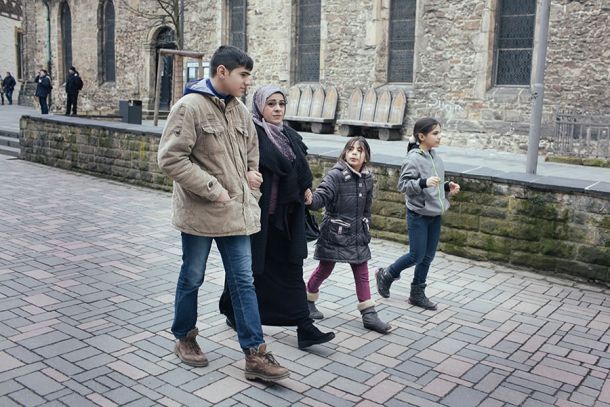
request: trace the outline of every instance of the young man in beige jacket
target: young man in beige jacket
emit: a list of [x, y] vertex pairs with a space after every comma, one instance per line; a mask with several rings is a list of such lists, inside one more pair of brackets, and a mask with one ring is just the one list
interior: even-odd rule
[[185, 363], [192, 366], [206, 366], [209, 362], [195, 340], [199, 331], [196, 327], [198, 290], [204, 279], [207, 260], [213, 239], [221, 255], [232, 300], [239, 343], [246, 356], [245, 378], [274, 381], [289, 377], [289, 372], [276, 361], [270, 352], [266, 351], [252, 275], [250, 235], [260, 231], [259, 188], [263, 179], [258, 170], [259, 155], [257, 134], [248, 110], [239, 99], [250, 84], [250, 73], [253, 67], [253, 60], [237, 47], [221, 46], [213, 55], [210, 64], [212, 78], [199, 81], [187, 87], [184, 96], [173, 106], [159, 144], [158, 161], [160, 169], [173, 179], [172, 223], [182, 234], [183, 261], [177, 284], [175, 300], [175, 313], [172, 331], [177, 340], [174, 353]]

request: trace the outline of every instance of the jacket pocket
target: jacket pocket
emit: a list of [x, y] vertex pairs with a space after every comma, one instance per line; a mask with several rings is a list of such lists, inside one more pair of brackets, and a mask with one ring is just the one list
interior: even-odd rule
[[224, 135], [225, 134], [224, 130], [220, 124], [212, 123], [206, 123], [201, 126], [201, 136], [198, 145], [204, 155], [209, 157], [213, 157], [218, 160], [222, 160], [229, 157], [223, 157], [226, 153]]
[[354, 244], [354, 240], [355, 238], [353, 229], [351, 224], [341, 219], [330, 219], [328, 223], [327, 234], [327, 238], [330, 243], [337, 246], [350, 246]]
[[363, 218], [362, 221], [363, 232], [364, 244], [366, 244], [370, 243], [371, 239], [370, 228], [369, 220], [367, 218]]

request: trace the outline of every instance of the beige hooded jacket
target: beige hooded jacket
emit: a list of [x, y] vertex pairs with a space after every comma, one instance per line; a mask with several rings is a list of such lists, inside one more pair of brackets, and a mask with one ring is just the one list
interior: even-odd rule
[[[158, 165], [163, 172], [173, 179], [172, 223], [180, 231], [194, 235], [212, 237], [250, 235], [260, 230], [260, 209], [257, 202], [261, 192], [249, 188], [246, 176], [247, 171], [258, 170], [259, 155], [257, 134], [248, 110], [239, 99], [232, 98], [226, 103], [214, 95], [203, 79], [187, 89], [186, 94], [172, 108], [160, 141], [158, 152]], [[231, 198], [228, 202], [215, 202], [224, 188]]]

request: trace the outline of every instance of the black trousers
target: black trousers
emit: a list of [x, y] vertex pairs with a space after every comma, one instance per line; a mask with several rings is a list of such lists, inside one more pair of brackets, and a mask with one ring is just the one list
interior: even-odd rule
[[67, 100], [66, 115], [69, 115], [72, 110], [72, 114], [76, 115], [77, 113], [77, 108], [78, 92], [74, 93], [67, 93]]
[[38, 97], [41, 109], [41, 113], [44, 114], [48, 114], [49, 110], [47, 100], [47, 96], [43, 97]]

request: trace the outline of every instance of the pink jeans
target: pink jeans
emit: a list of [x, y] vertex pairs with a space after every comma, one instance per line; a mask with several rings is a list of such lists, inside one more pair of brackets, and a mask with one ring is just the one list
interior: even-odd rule
[[[365, 262], [360, 264], [350, 264], [354, 277], [357, 297], [359, 302], [363, 302], [371, 299], [369, 280], [368, 263]], [[324, 280], [326, 280], [334, 269], [335, 262], [331, 261], [320, 261], [319, 264], [310, 277], [307, 284], [307, 291], [311, 293], [317, 293]]]

